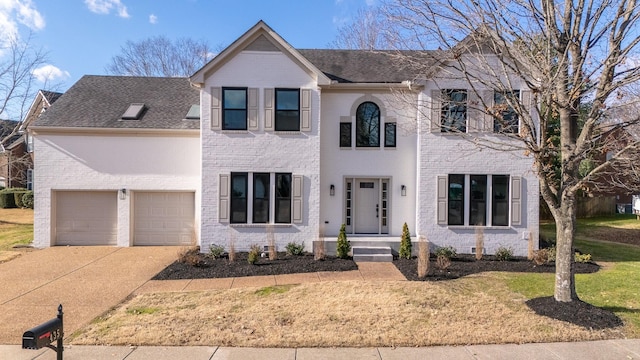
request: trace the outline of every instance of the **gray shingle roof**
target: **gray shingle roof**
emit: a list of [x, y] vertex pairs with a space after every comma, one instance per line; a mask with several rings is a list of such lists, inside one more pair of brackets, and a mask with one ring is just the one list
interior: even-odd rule
[[[88, 76], [83, 77], [58, 99], [52, 107], [36, 120], [35, 126], [64, 127], [109, 128], [166, 129], [199, 129], [199, 120], [184, 120], [192, 104], [199, 104], [199, 91], [191, 86], [187, 78], [134, 77], [122, 76]], [[122, 116], [131, 103], [145, 103], [146, 110], [139, 120], [121, 120]]]
[[[341, 50], [319, 49], [299, 49], [300, 54], [306, 58], [331, 79], [343, 83], [399, 83], [406, 80], [414, 80], [419, 73], [435, 63], [437, 51], [388, 51], [376, 50], [372, 51], [366, 50]], [[414, 58], [419, 67], [414, 67], [408, 59]]]
[[59, 97], [63, 95], [62, 93], [44, 90], [41, 90], [41, 91], [43, 95], [49, 103], [49, 104], [53, 104]]

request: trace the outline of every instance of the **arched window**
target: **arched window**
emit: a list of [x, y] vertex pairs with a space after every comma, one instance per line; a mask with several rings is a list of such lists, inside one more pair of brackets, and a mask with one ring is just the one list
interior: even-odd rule
[[380, 109], [374, 102], [364, 102], [358, 106], [356, 113], [356, 147], [380, 147]]

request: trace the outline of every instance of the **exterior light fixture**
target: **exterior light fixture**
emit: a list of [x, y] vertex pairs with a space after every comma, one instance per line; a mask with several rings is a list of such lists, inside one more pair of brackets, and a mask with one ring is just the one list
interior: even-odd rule
[[123, 189], [120, 189], [119, 194], [119, 199], [121, 200], [125, 200], [127, 195], [127, 190], [125, 188], [121, 188]]
[[406, 196], [406, 187], [405, 185], [401, 185], [401, 196]]
[[332, 183], [330, 186], [330, 196], [334, 196], [335, 194], [335, 187]]

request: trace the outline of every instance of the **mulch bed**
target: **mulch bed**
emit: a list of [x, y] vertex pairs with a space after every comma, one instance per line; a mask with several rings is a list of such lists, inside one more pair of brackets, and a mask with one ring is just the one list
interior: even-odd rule
[[[451, 264], [447, 269], [442, 270], [437, 268], [435, 258], [431, 257], [429, 265], [429, 272], [425, 278], [418, 278], [417, 269], [417, 258], [407, 259], [400, 259], [394, 260], [394, 263], [407, 279], [413, 281], [438, 281], [455, 279], [469, 275], [489, 271], [519, 272], [540, 273], [555, 273], [555, 264], [551, 263], [549, 264], [537, 265], [525, 258], [517, 257], [509, 261], [498, 261], [494, 256], [488, 255], [483, 256], [482, 261], [477, 261], [473, 255], [458, 255], [452, 259]], [[599, 265], [592, 263], [575, 263], [575, 269], [576, 273], [592, 273], [596, 272], [600, 269]]]
[[294, 256], [279, 252], [276, 260], [270, 260], [266, 257], [261, 257], [255, 265], [249, 264], [247, 260], [249, 254], [245, 252], [238, 252], [234, 262], [229, 262], [227, 257], [215, 259], [204, 254], [199, 254], [197, 259], [190, 260], [194, 265], [177, 261], [171, 264], [155, 276], [153, 280], [197, 279], [208, 278], [221, 278], [287, 274], [326, 271], [345, 271], [358, 269], [356, 263], [350, 259], [342, 259], [328, 256], [323, 260], [316, 261], [312, 254]]
[[558, 302], [552, 297], [542, 297], [531, 299], [526, 302], [527, 306], [539, 315], [567, 322], [590, 329], [599, 330], [616, 328], [623, 325], [623, 321], [611, 311], [597, 307], [579, 300], [576, 300], [569, 303]]

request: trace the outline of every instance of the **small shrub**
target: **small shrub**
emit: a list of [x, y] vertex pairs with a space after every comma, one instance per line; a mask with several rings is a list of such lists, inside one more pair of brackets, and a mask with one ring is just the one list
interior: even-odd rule
[[289, 242], [285, 247], [287, 255], [291, 255], [296, 256], [303, 255], [304, 251], [304, 244], [302, 243], [298, 244], [294, 242]]
[[7, 189], [1, 190], [0, 193], [0, 208], [5, 208], [3, 209], [12, 208], [16, 208], [15, 197], [12, 191], [12, 189], [8, 188]]
[[550, 262], [549, 259], [549, 249], [540, 249], [536, 251], [534, 251], [533, 255], [532, 260], [535, 264], [539, 266], [544, 264], [548, 264]]
[[186, 247], [181, 249], [178, 255], [178, 262], [186, 264], [193, 266], [200, 266], [201, 262], [200, 250], [198, 246], [194, 246], [192, 247]]
[[411, 259], [412, 247], [410, 233], [406, 221], [403, 225], [401, 240], [399, 251], [399, 258]]
[[555, 262], [556, 256], [556, 248], [557, 247], [553, 246], [548, 248], [547, 249], [548, 262]]
[[23, 195], [22, 200], [23, 207], [31, 209], [35, 208], [34, 207], [34, 195], [33, 191], [28, 191]]
[[441, 247], [436, 250], [435, 255], [438, 257], [442, 256], [450, 260], [455, 257], [457, 256], [457, 252], [455, 248], [452, 246], [448, 246], [444, 247]]
[[317, 260], [324, 260], [326, 256], [325, 245], [324, 233], [322, 229], [323, 228], [319, 228], [318, 235], [318, 240], [315, 242], [314, 247], [314, 259]]
[[419, 278], [423, 278], [427, 276], [429, 269], [429, 244], [425, 236], [420, 236], [418, 244], [418, 270], [417, 268]]
[[17, 208], [23, 208], [25, 207], [22, 200], [23, 200], [23, 196], [28, 192], [23, 190], [18, 190], [13, 193], [15, 203]]
[[260, 252], [260, 248], [257, 244], [253, 244], [255, 245], [252, 245], [248, 254], [248, 258], [247, 260], [249, 264], [255, 265], [257, 262], [260, 256], [261, 250]]
[[351, 248], [350, 242], [347, 240], [346, 231], [346, 225], [342, 223], [340, 230], [337, 241], [337, 245], [336, 252], [337, 257], [345, 259], [346, 258], [348, 258], [348, 254]]
[[436, 267], [441, 270], [446, 270], [451, 264], [451, 259], [448, 257], [444, 255], [438, 255], [436, 259]]
[[592, 258], [591, 254], [581, 254], [578, 252], [576, 252], [574, 256], [574, 261], [577, 263], [586, 263], [591, 262]]
[[224, 253], [224, 246], [215, 244], [211, 244], [209, 248], [209, 254], [215, 259], [221, 258]]
[[513, 259], [513, 250], [509, 247], [500, 246], [496, 251], [495, 255], [498, 261], [509, 261]]

